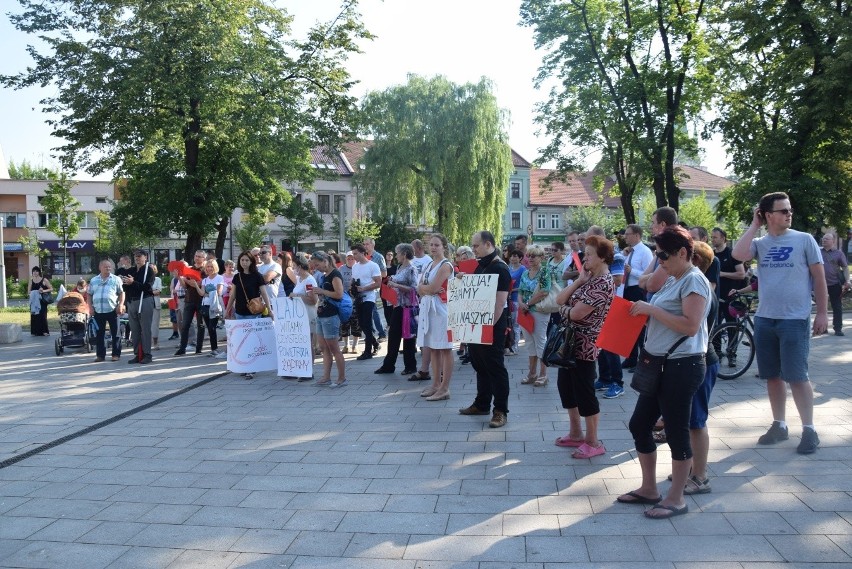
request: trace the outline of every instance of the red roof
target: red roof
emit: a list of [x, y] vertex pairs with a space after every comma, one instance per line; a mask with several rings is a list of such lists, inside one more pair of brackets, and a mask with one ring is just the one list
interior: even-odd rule
[[[555, 169], [536, 169], [530, 170], [530, 204], [541, 206], [590, 206], [599, 204], [600, 196], [594, 191], [594, 173], [573, 172], [568, 174], [565, 180], [553, 178], [548, 180], [548, 176], [557, 174]], [[604, 184], [604, 191], [607, 196], [604, 200], [604, 206], [614, 208], [620, 207], [620, 200], [616, 197], [608, 197], [609, 190], [616, 184], [608, 176]]]
[[734, 182], [726, 178], [715, 175], [709, 172], [696, 167], [682, 164], [677, 164], [675, 167], [675, 175], [678, 180], [678, 187], [682, 190], [706, 190], [710, 192], [720, 191], [734, 184]]

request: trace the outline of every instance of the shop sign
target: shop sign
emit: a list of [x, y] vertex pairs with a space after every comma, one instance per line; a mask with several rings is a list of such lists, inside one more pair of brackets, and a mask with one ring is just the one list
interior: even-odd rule
[[[67, 243], [67, 249], [70, 251], [90, 251], [94, 250], [94, 241], [90, 240], [69, 240]], [[61, 240], [46, 240], [42, 242], [44, 248], [50, 251], [61, 251], [65, 249]]]

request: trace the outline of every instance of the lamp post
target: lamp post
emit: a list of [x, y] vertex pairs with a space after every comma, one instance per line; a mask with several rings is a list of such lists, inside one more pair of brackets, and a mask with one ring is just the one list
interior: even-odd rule
[[340, 244], [338, 250], [338, 252], [344, 255], [344, 262], [345, 260], [345, 253], [347, 248], [345, 244], [345, 214], [346, 210], [345, 205], [345, 196], [339, 196], [337, 201], [339, 221], [339, 238]]
[[5, 274], [5, 249], [4, 236], [5, 216], [0, 219], [0, 307], [7, 308], [6, 272]]

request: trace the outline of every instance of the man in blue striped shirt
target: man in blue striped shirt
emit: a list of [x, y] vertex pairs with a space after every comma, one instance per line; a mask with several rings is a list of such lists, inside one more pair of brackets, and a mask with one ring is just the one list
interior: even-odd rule
[[100, 273], [91, 279], [87, 292], [87, 300], [98, 327], [96, 339], [96, 357], [95, 362], [104, 362], [106, 353], [106, 347], [104, 342], [106, 325], [109, 324], [112, 341], [112, 361], [119, 361], [121, 349], [121, 339], [118, 328], [118, 315], [125, 311], [125, 295], [120, 278], [113, 273], [114, 267], [113, 262], [109, 259], [103, 259], [99, 265]]

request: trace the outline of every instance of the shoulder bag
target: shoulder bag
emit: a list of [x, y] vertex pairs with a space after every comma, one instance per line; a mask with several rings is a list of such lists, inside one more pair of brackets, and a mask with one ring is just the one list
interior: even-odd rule
[[[559, 306], [556, 301], [557, 296], [562, 289], [559, 285], [557, 279], [551, 279], [551, 285], [547, 297], [533, 305], [536, 311], [540, 313], [554, 313], [559, 311]], [[537, 291], [541, 290], [541, 286], [542, 282], [541, 273], [547, 270], [546, 268], [541, 268], [538, 283]]]
[[575, 349], [576, 339], [574, 328], [570, 323], [560, 323], [559, 325], [551, 326], [547, 336], [542, 358], [544, 365], [548, 367], [557, 367], [571, 369], [576, 367]]
[[263, 302], [261, 297], [257, 297], [249, 299], [243, 282], [243, 275], [246, 273], [241, 273], [239, 276], [242, 289], [247, 300], [247, 306], [250, 313], [255, 315], [264, 313], [265, 309]]
[[675, 342], [665, 355], [659, 356], [649, 354], [642, 349], [637, 360], [637, 365], [632, 377], [630, 386], [641, 395], [656, 396], [659, 391], [659, 387], [668, 357], [688, 338], [684, 336]]

